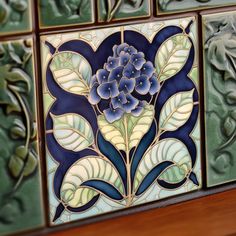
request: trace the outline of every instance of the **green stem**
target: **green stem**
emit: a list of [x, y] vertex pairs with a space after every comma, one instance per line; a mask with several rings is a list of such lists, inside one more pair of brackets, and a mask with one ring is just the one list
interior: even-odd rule
[[120, 6], [122, 2], [122, 0], [118, 0], [117, 3], [116, 3], [114, 8], [112, 10], [112, 8], [110, 0], [108, 0], [108, 11], [107, 18], [107, 22], [111, 21], [117, 10]]
[[[25, 147], [27, 149], [29, 148], [29, 144], [30, 140], [31, 130], [30, 119], [27, 108], [22, 97], [20, 95], [10, 84], [9, 86], [10, 90], [14, 93], [22, 108], [26, 121], [26, 126], [27, 134], [26, 138]], [[23, 169], [14, 187], [12, 192], [15, 192], [17, 190], [21, 183], [23, 179], [24, 176]]]

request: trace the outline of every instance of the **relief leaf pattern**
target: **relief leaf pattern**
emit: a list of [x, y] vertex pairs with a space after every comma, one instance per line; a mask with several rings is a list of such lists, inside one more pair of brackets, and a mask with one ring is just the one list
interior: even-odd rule
[[54, 136], [59, 144], [64, 148], [71, 151], [77, 152], [82, 150], [90, 146], [94, 143], [94, 138], [93, 131], [90, 125], [86, 119], [79, 115], [75, 114], [66, 114], [58, 116], [56, 115], [51, 114], [51, 115], [53, 122], [53, 132]]
[[63, 202], [68, 205], [72, 207], [80, 207], [88, 203], [92, 198], [100, 193], [105, 194], [105, 192], [100, 192], [102, 191], [95, 188], [87, 186], [88, 181], [98, 180], [103, 181], [111, 185], [115, 190], [120, 195], [124, 193], [124, 188], [120, 177], [115, 169], [111, 163], [101, 158], [92, 156], [88, 156], [74, 163], [70, 168], [64, 178], [61, 189], [61, 197]]
[[138, 117], [130, 114], [125, 114], [123, 118], [119, 120], [112, 123], [109, 123], [106, 119], [104, 115], [100, 115], [98, 118], [98, 125], [105, 139], [110, 142], [119, 150], [127, 151], [127, 149], [130, 150], [134, 147], [137, 146], [140, 141], [149, 129], [153, 120], [154, 114], [154, 107], [151, 105], [147, 105], [144, 110], [142, 114]]
[[192, 112], [194, 104], [193, 99], [194, 88], [193, 90], [185, 92], [180, 92], [176, 94], [175, 94], [170, 98], [167, 101], [164, 105], [161, 111], [160, 116], [159, 126], [160, 130], [165, 131], [174, 131], [176, 130], [185, 124], [188, 120]]
[[162, 82], [168, 79], [169, 79], [178, 73], [183, 67], [186, 63], [187, 59], [188, 59], [191, 47], [191, 43], [188, 36], [189, 35], [179, 34], [169, 38], [169, 39], [162, 44], [157, 52], [155, 59], [155, 64], [158, 76], [160, 82]]
[[57, 54], [56, 54], [51, 63], [50, 68], [53, 74], [55, 80], [60, 87], [68, 92], [79, 95], [88, 95], [89, 91], [89, 85], [91, 80], [92, 74], [91, 66], [85, 58], [79, 54], [74, 52], [61, 52]]

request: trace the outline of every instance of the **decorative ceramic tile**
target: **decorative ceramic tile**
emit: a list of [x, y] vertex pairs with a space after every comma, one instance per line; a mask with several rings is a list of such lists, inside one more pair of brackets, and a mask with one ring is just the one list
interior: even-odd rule
[[104, 22], [105, 20], [107, 22], [119, 20], [123, 20], [133, 18], [139, 18], [146, 17], [150, 16], [150, 1], [148, 0], [137, 0], [133, 1], [127, 0], [121, 1], [123, 0], [114, 1], [116, 0], [98, 0], [98, 17], [100, 22]]
[[32, 229], [43, 226], [43, 218], [41, 192], [41, 185], [39, 169], [39, 158], [37, 152], [37, 137], [34, 104], [34, 74], [32, 62], [32, 39], [26, 39], [24, 40], [16, 41], [0, 42], [0, 69], [1, 73], [0, 80], [0, 138], [1, 142], [0, 149], [0, 235], [5, 234]]
[[42, 53], [47, 156], [50, 215], [52, 224], [58, 224], [122, 209], [199, 189], [201, 185], [199, 112], [198, 97], [198, 62], [195, 53], [197, 49], [196, 28], [196, 20], [193, 16], [184, 19], [95, 30], [47, 36], [42, 37]]
[[40, 23], [40, 27], [42, 28], [64, 26], [77, 24], [81, 25], [82, 24], [86, 24], [93, 23], [94, 21], [94, 4], [93, 0], [70, 0], [66, 1], [50, 0], [39, 0]]
[[183, 11], [196, 9], [201, 8], [207, 8], [223, 6], [230, 5], [236, 5], [235, 0], [223, 0], [225, 1], [219, 0], [156, 0], [158, 8], [160, 13], [166, 13], [170, 12]]
[[236, 12], [232, 13], [227, 13], [208, 15], [203, 17], [205, 52], [205, 108], [206, 136], [207, 176], [208, 186], [212, 186], [234, 180], [236, 180], [236, 161], [235, 157], [236, 143], [236, 67], [234, 62], [236, 57], [236, 36]]
[[26, 32], [31, 30], [31, 19], [31, 1], [29, 0], [24, 0], [18, 1], [12, 0], [6, 1], [8, 0], [0, 0], [0, 34], [6, 34], [20, 32]]

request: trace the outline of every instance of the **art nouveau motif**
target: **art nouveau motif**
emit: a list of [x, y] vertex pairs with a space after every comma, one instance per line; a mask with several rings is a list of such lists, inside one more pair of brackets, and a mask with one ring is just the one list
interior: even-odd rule
[[0, 139], [1, 143], [0, 148], [0, 234], [8, 234], [36, 228], [43, 226], [44, 219], [43, 219], [42, 196], [40, 181], [39, 165], [39, 161], [37, 145], [37, 133], [34, 103], [34, 73], [32, 61], [32, 39], [24, 39], [26, 40], [14, 41], [0, 42], [0, 70], [1, 74], [0, 79]]
[[236, 77], [236, 73], [235, 60], [236, 56], [235, 51], [236, 47], [235, 26], [236, 13], [221, 14], [204, 16], [204, 25], [205, 59], [205, 93], [206, 101], [205, 105], [206, 129], [207, 166], [208, 175], [207, 176], [208, 186], [211, 186], [231, 181], [236, 179], [235, 147], [236, 147], [235, 139], [236, 135], [236, 114], [235, 110], [236, 102], [236, 85], [235, 81]]
[[42, 37], [42, 53], [44, 85], [44, 100], [47, 150], [48, 178], [50, 209], [52, 224], [57, 224], [121, 209], [198, 189], [201, 185], [200, 156], [200, 142], [198, 112], [198, 80], [197, 59], [195, 55], [196, 45], [196, 26], [195, 17], [187, 19], [121, 27], [83, 32]]

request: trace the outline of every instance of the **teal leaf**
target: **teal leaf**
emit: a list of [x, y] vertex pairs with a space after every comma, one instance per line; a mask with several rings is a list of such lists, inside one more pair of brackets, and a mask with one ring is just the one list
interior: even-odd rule
[[89, 123], [85, 118], [79, 115], [75, 114], [69, 114], [59, 115], [59, 116], [51, 114], [51, 115], [53, 122], [53, 133], [55, 138], [60, 145], [64, 148], [71, 151], [77, 152], [87, 148], [93, 144], [94, 144], [94, 138], [93, 131], [90, 124]]
[[96, 189], [91, 187], [86, 186], [82, 186], [85, 182], [92, 181], [100, 181], [105, 182], [114, 187], [116, 191], [120, 193], [120, 194], [124, 194], [124, 187], [122, 183], [122, 180], [118, 173], [111, 163], [108, 161], [99, 157], [90, 156], [83, 158], [73, 164], [67, 172], [63, 180], [61, 190], [61, 196], [62, 200], [65, 204], [75, 208], [83, 206], [87, 204], [94, 197], [102, 193]]
[[189, 56], [190, 50], [192, 45], [189, 39], [188, 35], [182, 34], [178, 34], [171, 37], [162, 44], [156, 54], [155, 61], [155, 65], [157, 72], [159, 81], [162, 82], [168, 79], [169, 79], [178, 73], [183, 67], [186, 63]]
[[100, 115], [98, 118], [98, 125], [101, 132], [105, 139], [113, 144], [118, 150], [122, 150], [126, 151], [127, 149], [131, 150], [133, 147], [137, 146], [140, 141], [149, 129], [152, 123], [154, 116], [154, 107], [151, 105], [146, 105], [143, 112], [140, 116], [136, 117], [131, 114], [125, 114], [124, 117], [119, 120], [112, 123], [109, 123], [106, 119], [104, 115]]
[[170, 98], [167, 101], [164, 105], [161, 111], [160, 115], [159, 126], [160, 130], [165, 131], [175, 131], [186, 123], [190, 117], [194, 106], [193, 97], [194, 89], [186, 92], [180, 92], [175, 94]]
[[50, 68], [53, 74], [54, 78], [54, 79], [59, 86], [64, 90], [71, 93], [79, 95], [88, 95], [90, 88], [89, 89], [91, 79], [92, 77], [92, 72], [91, 67], [87, 60], [81, 55], [77, 53], [73, 52], [61, 52], [56, 54], [51, 63]]

